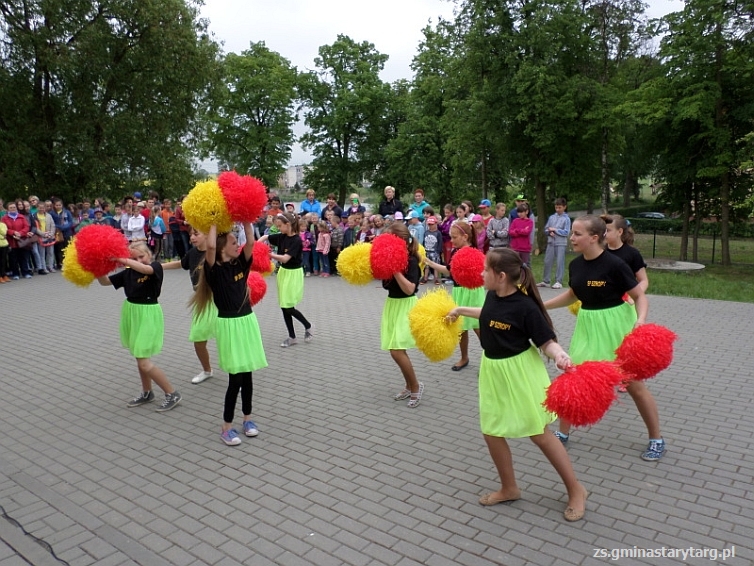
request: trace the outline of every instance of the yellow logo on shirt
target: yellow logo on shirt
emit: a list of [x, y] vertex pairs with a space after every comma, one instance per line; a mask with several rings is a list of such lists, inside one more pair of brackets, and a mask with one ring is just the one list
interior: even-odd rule
[[511, 325], [507, 323], [491, 320], [489, 324], [490, 327], [493, 328], [501, 330], [509, 330], [511, 329]]
[[234, 281], [238, 281], [243, 278], [243, 272], [239, 273], [235, 276], [234, 277]]
[[146, 275], [137, 279], [137, 283], [139, 284], [143, 283], [147, 281], [149, 277], [150, 276]]
[[606, 281], [587, 281], [587, 286], [592, 287], [603, 287], [606, 285]]

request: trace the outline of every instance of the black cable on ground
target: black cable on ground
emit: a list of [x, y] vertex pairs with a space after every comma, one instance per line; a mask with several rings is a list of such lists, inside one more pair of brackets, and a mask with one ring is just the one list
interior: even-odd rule
[[20, 529], [24, 534], [32, 539], [46, 550], [56, 560], [62, 564], [70, 566], [68, 562], [58, 557], [49, 543], [28, 532], [18, 521], [8, 515], [2, 505], [0, 505], [0, 512], [4, 518], [12, 524]]

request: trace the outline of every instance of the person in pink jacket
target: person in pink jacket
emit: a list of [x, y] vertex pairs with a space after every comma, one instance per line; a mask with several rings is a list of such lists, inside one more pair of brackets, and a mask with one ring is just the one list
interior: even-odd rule
[[6, 237], [9, 244], [10, 252], [10, 272], [12, 280], [18, 280], [22, 274], [24, 278], [31, 278], [32, 274], [29, 268], [29, 257], [30, 251], [28, 247], [22, 247], [20, 244], [22, 240], [27, 239], [33, 235], [27, 217], [19, 213], [15, 202], [9, 202], [7, 206], [7, 214], [0, 219], [7, 227], [7, 232]]
[[529, 207], [527, 203], [520, 203], [516, 209], [518, 217], [511, 222], [509, 229], [510, 247], [519, 254], [523, 263], [529, 267], [531, 264], [530, 259], [532, 247], [531, 238], [531, 234], [534, 229], [534, 221], [528, 217]]

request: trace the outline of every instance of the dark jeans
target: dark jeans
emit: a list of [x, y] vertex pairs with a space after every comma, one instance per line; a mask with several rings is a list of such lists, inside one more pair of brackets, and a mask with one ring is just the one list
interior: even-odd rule
[[0, 247], [0, 278], [7, 276], [7, 267], [9, 247], [5, 246], [6, 247]]
[[30, 252], [28, 248], [10, 248], [10, 271], [13, 276], [31, 275], [32, 271], [29, 266], [30, 256]]
[[232, 423], [239, 390], [241, 391], [242, 407], [242, 413], [246, 416], [250, 415], [252, 410], [252, 397], [253, 391], [252, 372], [243, 372], [235, 374], [229, 374], [229, 382], [225, 397], [223, 418], [225, 423]]

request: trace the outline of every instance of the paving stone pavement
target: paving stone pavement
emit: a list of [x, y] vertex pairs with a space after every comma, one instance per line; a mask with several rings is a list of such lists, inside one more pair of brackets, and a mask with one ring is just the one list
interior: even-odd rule
[[[391, 399], [403, 381], [388, 353], [379, 351], [379, 317], [386, 293], [376, 284], [353, 288], [338, 278], [308, 278], [301, 310], [316, 326], [315, 341], [285, 349], [278, 347], [285, 334], [272, 277], [267, 297], [256, 309], [270, 367], [255, 373], [254, 417], [261, 433], [237, 447], [226, 447], [218, 437], [226, 379], [223, 373], [197, 386], [189, 381], [200, 369], [187, 337], [190, 319], [186, 303], [192, 288], [184, 271], [169, 271], [160, 297], [166, 319], [165, 349], [155, 360], [185, 397], [176, 410], [160, 414], [153, 405], [129, 410], [124, 404], [140, 390], [135, 363], [118, 341], [118, 319], [124, 293], [96, 285], [81, 290], [53, 275], [0, 285], [0, 386], [0, 501], [5, 513], [35, 537], [48, 543], [59, 559], [75, 566], [246, 565], [488, 565], [707, 564], [710, 559], [595, 557], [599, 549], [736, 549], [728, 564], [753, 563], [754, 497], [753, 487], [754, 305], [651, 296], [650, 319], [679, 333], [674, 364], [650, 384], [658, 402], [668, 453], [659, 464], [640, 460], [647, 434], [632, 402], [625, 394], [599, 425], [574, 433], [569, 452], [580, 479], [590, 491], [586, 520], [571, 525], [562, 519], [566, 495], [552, 467], [528, 439], [511, 441], [522, 500], [486, 509], [476, 502], [481, 493], [496, 488], [497, 477], [478, 428], [476, 374], [481, 349], [472, 337], [472, 364], [460, 373], [449, 371], [455, 358], [433, 365], [416, 352], [410, 354], [426, 390], [421, 406], [413, 410]], [[0, 566], [61, 564], [8, 521], [0, 516]], [[563, 344], [569, 341], [575, 319], [565, 308], [551, 313]]]

